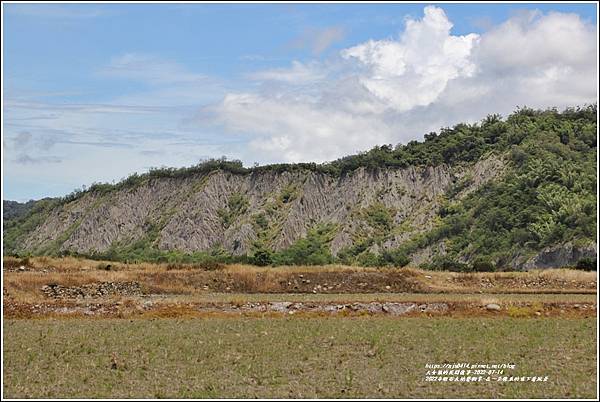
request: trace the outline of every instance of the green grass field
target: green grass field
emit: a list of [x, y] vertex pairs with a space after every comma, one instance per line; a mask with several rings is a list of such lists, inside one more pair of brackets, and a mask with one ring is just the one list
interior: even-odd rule
[[[122, 319], [4, 320], [4, 398], [176, 397], [297, 398], [325, 397], [412, 398], [455, 397], [478, 398], [596, 398], [596, 319], [433, 318], [347, 317], [312, 318], [239, 318], [126, 320]], [[517, 368], [506, 374], [548, 376], [548, 383], [430, 383], [424, 381], [427, 363], [455, 363], [515, 363]]]

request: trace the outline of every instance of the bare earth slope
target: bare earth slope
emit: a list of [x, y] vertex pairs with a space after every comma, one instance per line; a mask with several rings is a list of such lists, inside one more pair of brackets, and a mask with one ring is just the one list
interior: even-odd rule
[[[332, 224], [336, 228], [330, 246], [333, 256], [342, 248], [350, 246], [359, 239], [374, 235], [380, 228], [369, 220], [369, 211], [376, 207], [391, 217], [391, 225], [386, 227], [382, 242], [372, 245], [372, 251], [394, 248], [414, 235], [428, 230], [434, 225], [441, 198], [458, 182], [468, 175], [470, 184], [462, 189], [460, 196], [473, 190], [502, 173], [504, 164], [498, 157], [488, 157], [469, 167], [415, 167], [369, 171], [362, 168], [340, 178], [306, 170], [287, 172], [255, 172], [247, 174], [235, 174], [219, 170], [181, 178], [153, 178], [133, 187], [102, 194], [89, 192], [75, 200], [53, 209], [45, 220], [20, 241], [20, 249], [36, 251], [70, 251], [82, 253], [106, 252], [111, 246], [124, 245], [145, 240], [158, 249], [191, 252], [222, 248], [234, 255], [249, 254], [253, 241], [260, 237], [272, 250], [280, 250], [290, 246], [318, 224]], [[423, 252], [414, 258], [423, 260]]]

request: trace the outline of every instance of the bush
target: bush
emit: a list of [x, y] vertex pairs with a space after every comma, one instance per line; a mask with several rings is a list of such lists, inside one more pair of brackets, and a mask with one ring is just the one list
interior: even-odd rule
[[254, 265], [261, 266], [266, 266], [271, 264], [272, 262], [272, 256], [269, 250], [262, 248], [255, 251], [250, 259], [250, 263]]
[[288, 248], [272, 255], [272, 262], [276, 265], [324, 265], [332, 263], [334, 259], [330, 252], [329, 245], [333, 237], [335, 230], [335, 225], [320, 225], [309, 231], [306, 237], [298, 240]]
[[471, 267], [467, 264], [456, 261], [452, 257], [448, 256], [438, 256], [433, 259], [432, 267], [437, 270], [443, 270], [455, 272], [468, 272], [472, 271]]
[[382, 258], [385, 263], [385, 265], [389, 265], [397, 267], [403, 267], [409, 264], [411, 260], [407, 256], [404, 251], [396, 249], [397, 250], [387, 250], [382, 253]]
[[472, 270], [476, 272], [492, 272], [496, 271], [496, 266], [488, 259], [482, 257], [478, 257], [480, 258], [475, 259], [472, 265]]
[[597, 267], [597, 259], [593, 258], [585, 257], [587, 258], [583, 258], [578, 261], [575, 268], [578, 269], [588, 271], [596, 271]]
[[357, 256], [357, 261], [361, 266], [374, 267], [380, 267], [386, 264], [380, 256], [368, 251], [366, 251]]

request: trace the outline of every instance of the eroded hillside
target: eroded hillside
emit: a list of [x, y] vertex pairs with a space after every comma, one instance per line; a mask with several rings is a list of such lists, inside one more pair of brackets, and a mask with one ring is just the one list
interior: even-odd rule
[[131, 177], [118, 185], [97, 185], [64, 199], [39, 201], [25, 214], [5, 224], [5, 253], [76, 254], [113, 259], [171, 261], [204, 258], [244, 260], [258, 264], [322, 264], [338, 261], [351, 264], [404, 266], [408, 264], [450, 269], [468, 267], [487, 271], [501, 267], [524, 268], [591, 264], [596, 257], [595, 220], [596, 212], [595, 179], [595, 107], [562, 112], [521, 110], [504, 121], [493, 115], [477, 125], [462, 125], [426, 136], [426, 141], [397, 147], [381, 147], [324, 165], [302, 164], [247, 169], [224, 162], [183, 171], [169, 170]]

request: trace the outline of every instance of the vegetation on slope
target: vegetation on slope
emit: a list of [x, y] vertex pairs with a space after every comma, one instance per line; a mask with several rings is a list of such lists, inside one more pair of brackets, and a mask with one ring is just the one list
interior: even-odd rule
[[589, 107], [581, 110], [566, 110], [566, 112], [522, 110], [510, 116], [506, 122], [497, 121], [492, 125], [501, 131], [500, 141], [506, 142], [512, 168], [501, 180], [490, 182], [460, 202], [450, 198], [441, 212], [443, 223], [438, 230], [446, 240], [448, 254], [446, 260], [465, 256], [471, 261], [477, 256], [480, 264], [505, 265], [514, 255], [542, 249], [547, 246], [569, 242], [582, 243], [595, 242], [597, 205], [596, 190], [596, 107]]

